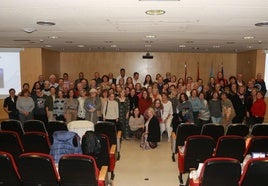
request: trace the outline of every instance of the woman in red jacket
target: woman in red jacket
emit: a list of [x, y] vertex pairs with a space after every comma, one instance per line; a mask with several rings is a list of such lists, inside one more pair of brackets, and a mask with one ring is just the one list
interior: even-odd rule
[[258, 91], [256, 97], [257, 98], [255, 102], [253, 104], [250, 111], [251, 111], [252, 118], [253, 120], [253, 124], [258, 123], [263, 123], [264, 118], [266, 110], [266, 104], [264, 100], [264, 93], [260, 91]]
[[140, 99], [139, 97], [138, 106], [141, 114], [144, 114], [145, 110], [150, 107], [152, 106], [152, 99], [151, 99], [147, 90], [143, 90], [142, 92], [142, 96]]

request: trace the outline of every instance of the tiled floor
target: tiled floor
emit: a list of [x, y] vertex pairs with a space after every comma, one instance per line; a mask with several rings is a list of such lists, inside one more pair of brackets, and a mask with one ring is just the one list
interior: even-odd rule
[[179, 186], [178, 176], [177, 159], [176, 162], [172, 162], [171, 155], [171, 144], [164, 138], [162, 143], [161, 141], [156, 149], [148, 150], [144, 150], [139, 147], [140, 142], [136, 140], [123, 141], [121, 151], [121, 159], [116, 163], [115, 172], [115, 177], [111, 184], [114, 186]]

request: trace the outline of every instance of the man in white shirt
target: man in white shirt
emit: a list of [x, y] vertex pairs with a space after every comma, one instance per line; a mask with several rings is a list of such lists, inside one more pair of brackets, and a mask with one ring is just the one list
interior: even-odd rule
[[142, 84], [139, 79], [139, 73], [138, 72], [134, 72], [133, 77], [133, 82], [134, 86], [138, 83]]

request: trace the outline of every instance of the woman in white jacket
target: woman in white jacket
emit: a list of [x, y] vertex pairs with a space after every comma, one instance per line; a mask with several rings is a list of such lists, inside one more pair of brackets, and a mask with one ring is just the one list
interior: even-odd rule
[[163, 107], [162, 116], [161, 114], [162, 119], [160, 125], [160, 133], [162, 137], [163, 132], [166, 131], [168, 135], [168, 142], [170, 141], [171, 133], [172, 133], [172, 129], [171, 125], [173, 112], [172, 103], [169, 101], [168, 96], [166, 93], [162, 93], [162, 103]]
[[[112, 93], [110, 95], [109, 93], [109, 97], [108, 99], [104, 104], [102, 112], [103, 112], [103, 119], [104, 121], [108, 121], [112, 122], [116, 124], [118, 123], [119, 114], [119, 110], [118, 103], [115, 99], [115, 95], [116, 94]], [[117, 125], [117, 130], [120, 130], [120, 125]]]

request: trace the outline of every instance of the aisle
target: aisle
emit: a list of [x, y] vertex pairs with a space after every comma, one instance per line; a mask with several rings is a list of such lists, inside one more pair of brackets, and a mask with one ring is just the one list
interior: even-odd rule
[[172, 162], [171, 157], [171, 146], [165, 138], [159, 145], [156, 149], [150, 150], [142, 150], [139, 146], [139, 141], [134, 140], [126, 141], [122, 141], [121, 158], [116, 164], [115, 171], [115, 178], [113, 182], [113, 186], [174, 186], [179, 185], [178, 176], [177, 159], [176, 162]]

